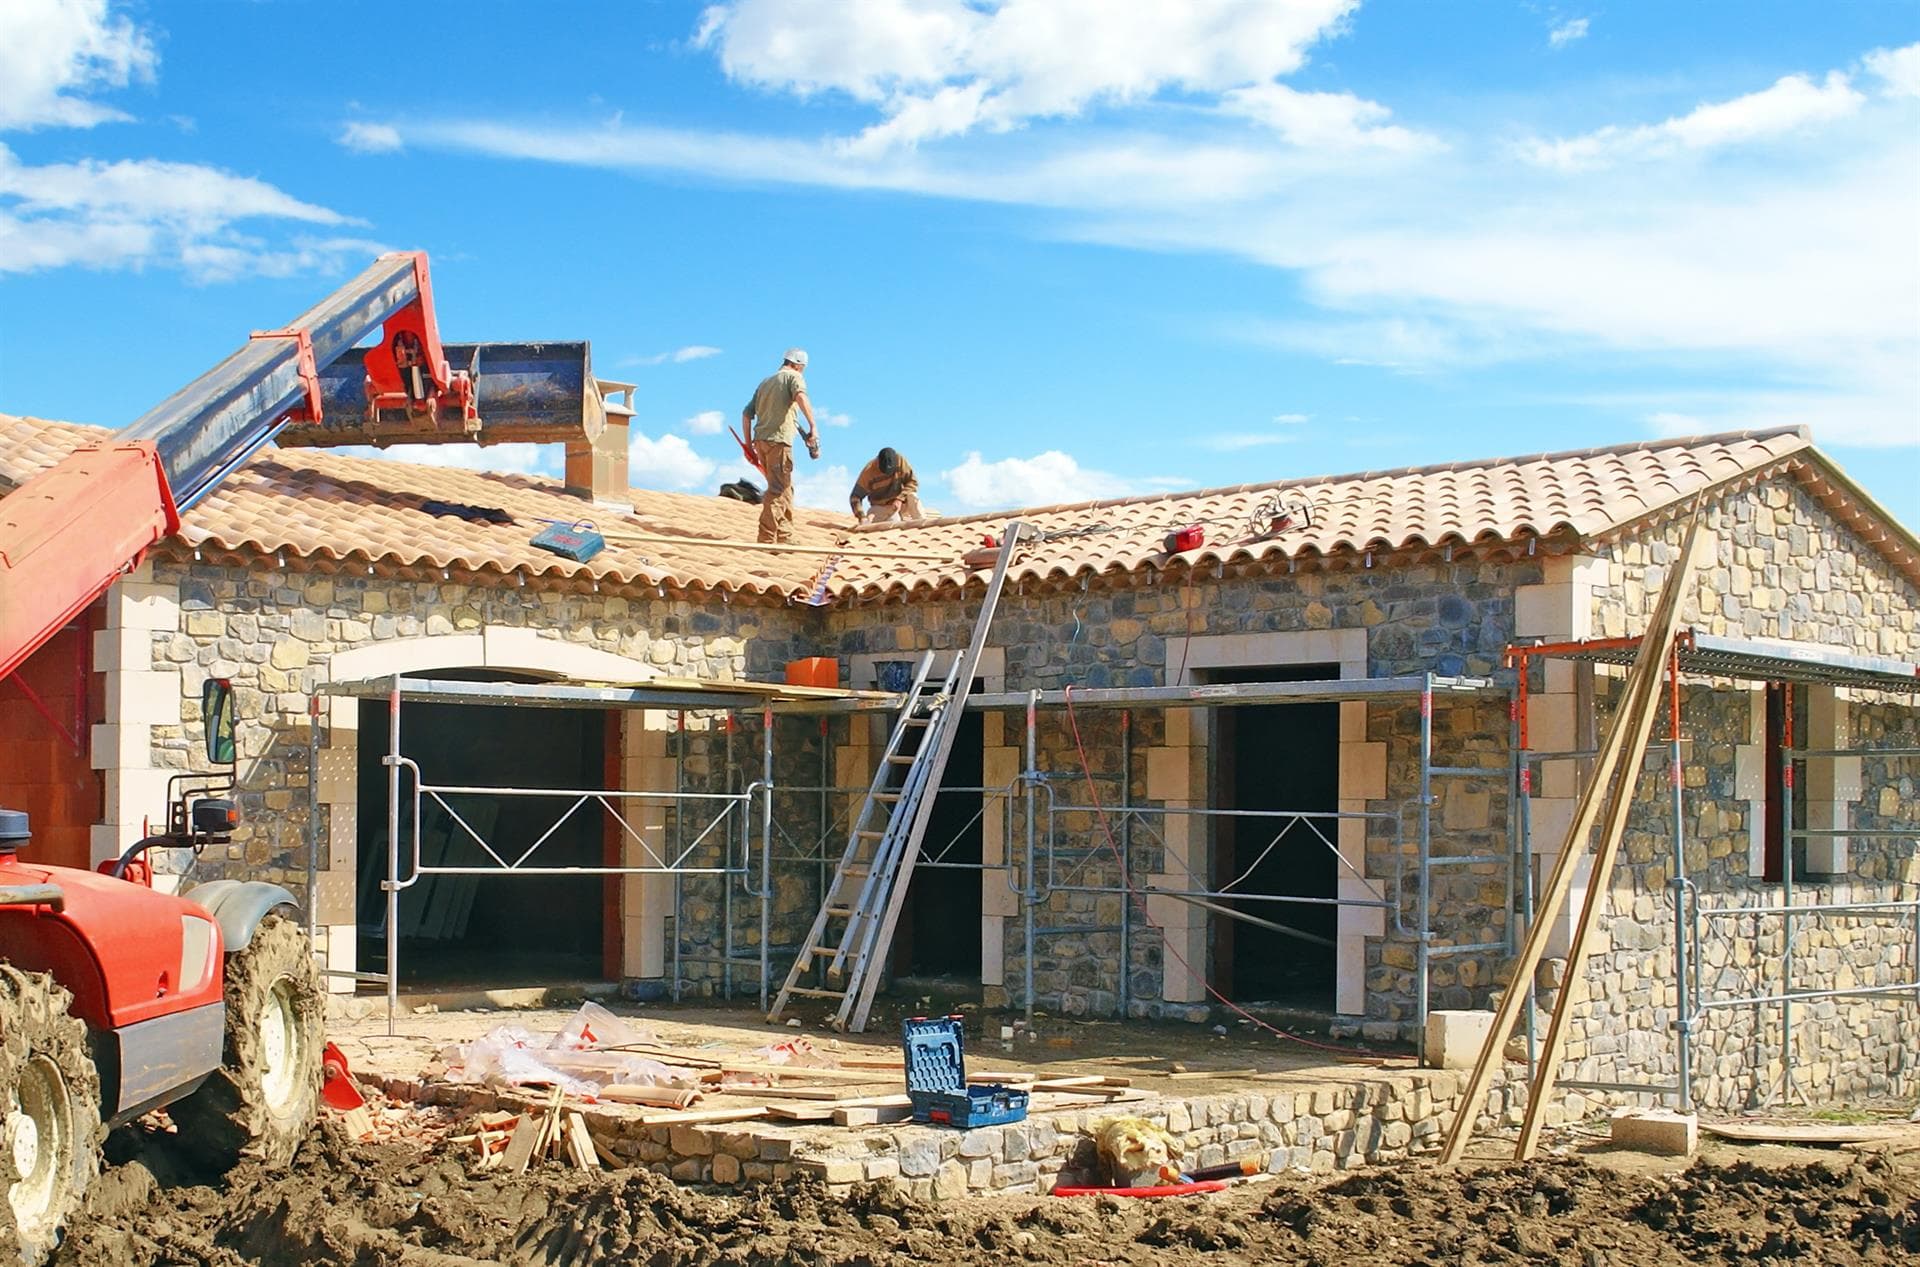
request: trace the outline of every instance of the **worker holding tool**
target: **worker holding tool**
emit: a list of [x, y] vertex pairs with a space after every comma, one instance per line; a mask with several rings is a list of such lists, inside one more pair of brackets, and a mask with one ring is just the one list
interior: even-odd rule
[[767, 478], [758, 529], [760, 543], [784, 543], [793, 541], [792, 510], [792, 445], [797, 432], [795, 412], [805, 415], [807, 430], [802, 434], [812, 459], [820, 457], [818, 431], [803, 377], [808, 358], [804, 349], [792, 348], [785, 352], [782, 367], [759, 384], [741, 416], [743, 430], [750, 427], [756, 459]]
[[917, 494], [917, 477], [906, 458], [890, 447], [884, 447], [862, 470], [852, 489], [849, 503], [857, 524], [869, 517], [862, 501], [870, 503], [872, 523], [883, 523], [897, 518], [906, 522], [920, 521], [923, 517]]

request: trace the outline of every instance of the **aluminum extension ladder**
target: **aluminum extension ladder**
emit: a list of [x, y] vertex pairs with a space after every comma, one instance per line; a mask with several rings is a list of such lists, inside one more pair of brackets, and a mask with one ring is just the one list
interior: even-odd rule
[[[810, 929], [767, 1017], [776, 1021], [794, 996], [838, 1000], [834, 1028], [861, 1033], [866, 1023], [946, 766], [1013, 555], [1025, 525], [1008, 524], [971, 638], [936, 688], [930, 685], [933, 653], [921, 658], [863, 804], [854, 819], [848, 841]], [[801, 984], [809, 969], [824, 959], [829, 985], [816, 987]], [[891, 782], [903, 766], [906, 774], [896, 789]]]

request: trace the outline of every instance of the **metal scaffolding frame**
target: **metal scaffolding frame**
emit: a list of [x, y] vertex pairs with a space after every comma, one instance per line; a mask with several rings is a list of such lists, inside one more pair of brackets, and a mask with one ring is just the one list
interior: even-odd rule
[[[1559, 1079], [1564, 1088], [1673, 1097], [1682, 1112], [1693, 1112], [1693, 1034], [1702, 1013], [1731, 1007], [1780, 1007], [1781, 1099], [1793, 1097], [1793, 1004], [1827, 999], [1911, 996], [1920, 1008], [1920, 882], [1908, 900], [1794, 905], [1794, 840], [1818, 837], [1906, 839], [1920, 842], [1920, 824], [1883, 828], [1796, 829], [1793, 825], [1794, 761], [1805, 758], [1878, 757], [1893, 760], [1920, 758], [1920, 747], [1810, 749], [1792, 747], [1792, 708], [1787, 708], [1781, 752], [1783, 801], [1781, 902], [1717, 907], [1701, 905], [1699, 887], [1686, 873], [1680, 690], [1682, 677], [1822, 685], [1920, 697], [1920, 666], [1891, 658], [1864, 656], [1811, 645], [1760, 639], [1739, 639], [1682, 629], [1667, 656], [1667, 755], [1670, 811], [1675, 998], [1675, 1082], [1662, 1084]], [[1792, 989], [1795, 920], [1834, 917], [1911, 920], [1913, 982], [1810, 992]], [[1708, 997], [1699, 973], [1709, 920], [1738, 918], [1782, 920], [1781, 989], [1739, 996]], [[1517, 740], [1513, 754], [1519, 797], [1519, 856], [1531, 860], [1532, 769], [1540, 761], [1580, 759], [1582, 752], [1535, 752], [1528, 745], [1526, 718], [1531, 658], [1555, 658], [1596, 664], [1631, 665], [1642, 641], [1636, 636], [1510, 646], [1506, 662], [1516, 669]], [[1538, 1061], [1533, 982], [1527, 982], [1526, 1035], [1530, 1077]], [[1524, 922], [1533, 920], [1531, 865], [1522, 892]]]
[[[1025, 978], [1021, 1005], [1032, 1016], [1034, 946], [1042, 936], [1102, 930], [1078, 924], [1046, 929], [1036, 923], [1037, 908], [1061, 891], [1122, 895], [1121, 950], [1117, 988], [1120, 1015], [1128, 1012], [1130, 946], [1141, 925], [1134, 908], [1151, 896], [1186, 901], [1224, 917], [1299, 932], [1230, 906], [1227, 902], [1323, 903], [1392, 910], [1396, 930], [1416, 943], [1415, 1022], [1423, 1035], [1434, 959], [1512, 949], [1518, 930], [1512, 915], [1524, 857], [1515, 853], [1458, 855], [1434, 849], [1435, 779], [1512, 780], [1508, 766], [1445, 765], [1434, 761], [1434, 700], [1510, 696], [1488, 680], [1428, 674], [1386, 678], [975, 694], [968, 707], [1024, 713], [1026, 768], [1010, 785], [976, 791], [1005, 801], [1007, 857], [999, 864], [1019, 901]], [[679, 999], [685, 963], [718, 963], [723, 995], [733, 996], [735, 968], [752, 970], [764, 1009], [776, 954], [794, 950], [770, 945], [775, 862], [827, 864], [831, 797], [842, 790], [825, 785], [779, 787], [774, 780], [776, 717], [881, 712], [900, 698], [868, 691], [781, 699], [764, 690], [730, 690], [727, 684], [618, 687], [451, 681], [398, 676], [378, 681], [334, 684], [325, 693], [388, 701], [388, 774], [387, 972], [354, 976], [385, 985], [390, 1019], [396, 1014], [399, 976], [399, 894], [431, 874], [660, 874], [673, 879], [672, 992]], [[1121, 768], [1132, 769], [1131, 709], [1418, 699], [1417, 786], [1400, 811], [1330, 812], [1251, 811], [1133, 805], [1127, 776], [1117, 806], [1121, 882], [1117, 885], [1076, 884], [1077, 868], [1062, 876], [1059, 864], [1076, 861], [1072, 850], [1061, 852], [1053, 817], [1094, 808], [1057, 800], [1054, 785], [1081, 773], [1055, 774], [1038, 769], [1038, 716], [1043, 706], [1066, 706], [1123, 711]], [[430, 784], [402, 750], [401, 707], [408, 701], [570, 708], [673, 710], [683, 731], [687, 711], [726, 713], [725, 792], [687, 791], [684, 742], [677, 746], [675, 786], [671, 792]], [[1152, 815], [1263, 819], [1280, 823], [1276, 838], [1303, 829], [1338, 854], [1337, 823], [1357, 818], [1375, 830], [1389, 825], [1396, 864], [1392, 896], [1370, 881], [1367, 898], [1315, 898], [1254, 894], [1197, 880], [1181, 890], [1143, 887], [1130, 880], [1137, 828], [1152, 836]], [[628, 836], [646, 842], [618, 808], [625, 802], [671, 804], [675, 845], [653, 850], [646, 864], [543, 868], [533, 859], [553, 829], [523, 849], [496, 848], [444, 799], [488, 794], [551, 799], [560, 807], [557, 825], [589, 804], [614, 817]], [[1435, 869], [1485, 864], [1505, 866], [1508, 938], [1496, 943], [1448, 943], [1435, 938], [1431, 881]], [[721, 945], [718, 955], [686, 955], [682, 932], [684, 880], [694, 876], [717, 877], [721, 883]], [[425, 862], [421, 854], [420, 807], [436, 801], [492, 859], [492, 865], [452, 867]], [[775, 795], [818, 795], [819, 849], [777, 856], [775, 836], [799, 843], [773, 816]], [[737, 790], [732, 713], [750, 709], [762, 715], [761, 776]], [[757, 953], [742, 957], [734, 944], [735, 892], [758, 907]], [[988, 865], [947, 860], [948, 841], [919, 865], [979, 871]], [[686, 808], [696, 803], [715, 811], [689, 842]], [[697, 849], [717, 840], [721, 857], [716, 865], [689, 865]], [[402, 803], [413, 806], [411, 847], [401, 849]], [[1413, 894], [1409, 905], [1404, 852], [1413, 844]], [[1024, 832], [1016, 832], [1015, 808], [1021, 806]], [[1016, 865], [1015, 836], [1025, 839]]]

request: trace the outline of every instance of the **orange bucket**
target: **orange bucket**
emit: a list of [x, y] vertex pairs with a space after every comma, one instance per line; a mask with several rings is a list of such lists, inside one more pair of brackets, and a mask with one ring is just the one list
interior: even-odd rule
[[788, 685], [831, 688], [839, 687], [839, 661], [833, 657], [810, 657], [789, 662], [786, 667], [785, 680]]

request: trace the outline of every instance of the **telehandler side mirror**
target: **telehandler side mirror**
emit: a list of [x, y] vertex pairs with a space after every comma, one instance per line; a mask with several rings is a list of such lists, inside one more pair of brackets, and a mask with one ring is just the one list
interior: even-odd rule
[[206, 757], [210, 763], [230, 765], [236, 761], [234, 696], [231, 681], [210, 677], [203, 686], [202, 699], [202, 713], [205, 727]]

